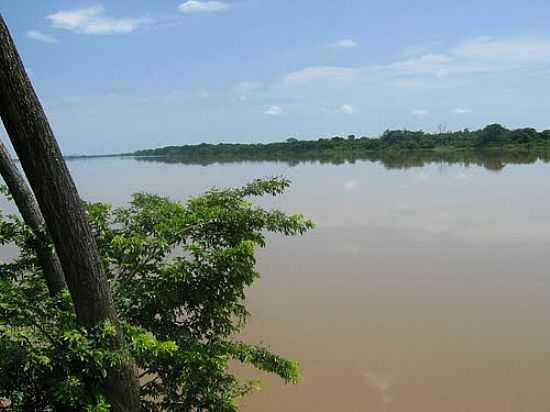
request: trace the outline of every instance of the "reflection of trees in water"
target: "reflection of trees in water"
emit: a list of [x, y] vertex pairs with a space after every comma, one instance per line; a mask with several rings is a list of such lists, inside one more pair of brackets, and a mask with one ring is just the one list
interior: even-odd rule
[[462, 151], [439, 152], [431, 151], [405, 151], [364, 153], [359, 155], [351, 153], [340, 153], [331, 155], [301, 154], [273, 154], [249, 156], [184, 156], [134, 157], [139, 161], [150, 162], [175, 163], [206, 166], [213, 164], [252, 162], [282, 162], [292, 167], [304, 163], [330, 164], [331, 165], [352, 164], [359, 161], [381, 162], [388, 169], [403, 169], [415, 167], [421, 167], [432, 164], [439, 164], [443, 166], [451, 164], [459, 164], [467, 167], [471, 165], [480, 166], [492, 171], [499, 171], [509, 164], [531, 164], [539, 161], [550, 162], [550, 151], [496, 151], [466, 150]]

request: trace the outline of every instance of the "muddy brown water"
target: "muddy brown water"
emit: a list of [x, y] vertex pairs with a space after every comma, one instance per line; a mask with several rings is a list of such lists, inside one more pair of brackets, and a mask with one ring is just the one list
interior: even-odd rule
[[[258, 264], [262, 277], [248, 293], [248, 307], [253, 315], [242, 335], [245, 340], [268, 345], [274, 351], [300, 362], [303, 381], [298, 385], [285, 385], [277, 378], [246, 369], [238, 371], [243, 377], [263, 380], [262, 390], [240, 401], [242, 411], [270, 411], [513, 412], [550, 412], [550, 165], [544, 163], [510, 164], [497, 171], [482, 167], [430, 162], [421, 167], [388, 168], [379, 162], [360, 161], [353, 164], [286, 163], [282, 162], [216, 164], [204, 166], [157, 162], [138, 162], [132, 159], [74, 160], [68, 163], [84, 199], [123, 204], [134, 191], [155, 192], [182, 200], [213, 186], [237, 185], [258, 176], [285, 175], [294, 181], [289, 191], [279, 199], [263, 199], [260, 204], [306, 214], [319, 225], [315, 230], [300, 238], [271, 237], [267, 248], [259, 252]], [[3, 257], [14, 252], [2, 248]]]

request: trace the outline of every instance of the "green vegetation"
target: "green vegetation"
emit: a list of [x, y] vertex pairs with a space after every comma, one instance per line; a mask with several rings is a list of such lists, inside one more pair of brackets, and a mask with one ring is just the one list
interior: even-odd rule
[[109, 320], [94, 328], [85, 328], [77, 322], [68, 290], [53, 298], [49, 296], [42, 271], [31, 246], [34, 242], [32, 231], [17, 217], [0, 215], [0, 245], [15, 244], [20, 251], [15, 260], [0, 265], [0, 411], [42, 411], [61, 410], [106, 411], [110, 408], [100, 384], [108, 369], [133, 358], [140, 372], [142, 411], [236, 411], [235, 400], [255, 387], [254, 382], [240, 382], [228, 369], [229, 361], [235, 360], [278, 375], [287, 382], [296, 382], [299, 378], [297, 364], [260, 347], [235, 340], [235, 336], [244, 326], [248, 314], [244, 305], [245, 291], [258, 277], [255, 267], [255, 248], [264, 246], [267, 231], [297, 236], [312, 228], [312, 223], [300, 215], [290, 216], [276, 210], [267, 210], [253, 206], [252, 197], [281, 194], [290, 182], [280, 178], [267, 180], [257, 180], [239, 189], [213, 189], [182, 204], [155, 195], [136, 194], [128, 207], [114, 209], [107, 204], [86, 204], [86, 208], [111, 286], [114, 300], [126, 339], [123, 349], [114, 352], [110, 343], [117, 329]]
[[177, 162], [209, 164], [207, 163], [252, 160], [293, 160], [297, 161], [331, 159], [376, 159], [387, 158], [402, 152], [428, 152], [436, 156], [444, 157], [457, 152], [487, 152], [496, 151], [512, 153], [527, 152], [550, 153], [550, 130], [539, 132], [531, 128], [509, 130], [495, 123], [477, 131], [468, 130], [431, 134], [420, 131], [399, 130], [387, 131], [379, 138], [357, 137], [353, 135], [342, 137], [322, 138], [315, 141], [308, 141], [289, 138], [286, 142], [263, 144], [207, 144], [179, 146], [171, 146], [163, 148], [137, 151], [132, 155], [140, 157], [159, 157], [170, 158]]

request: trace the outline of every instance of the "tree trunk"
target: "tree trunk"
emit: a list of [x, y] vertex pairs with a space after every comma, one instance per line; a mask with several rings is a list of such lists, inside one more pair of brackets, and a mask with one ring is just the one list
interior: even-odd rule
[[31, 229], [35, 237], [32, 245], [44, 274], [48, 289], [51, 296], [55, 296], [60, 292], [67, 287], [60, 261], [54, 250], [50, 248], [50, 239], [49, 235], [46, 231], [45, 223], [43, 217], [31, 191], [22, 175], [10, 156], [5, 146], [0, 141], [0, 174], [3, 178], [24, 221]]
[[[99, 253], [77, 191], [42, 107], [29, 79], [3, 18], [0, 13], [0, 115], [34, 193], [55, 246], [74, 305], [78, 320], [85, 326], [93, 326], [110, 319], [118, 325], [109, 284], [101, 264]], [[104, 387], [114, 412], [133, 412], [139, 410], [139, 388], [133, 364], [109, 370]], [[120, 332], [114, 339], [113, 348], [120, 348], [124, 338]]]

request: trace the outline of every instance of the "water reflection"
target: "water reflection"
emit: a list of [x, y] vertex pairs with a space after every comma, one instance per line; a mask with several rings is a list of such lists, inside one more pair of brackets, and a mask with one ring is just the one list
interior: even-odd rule
[[469, 151], [436, 152], [430, 151], [415, 151], [374, 153], [358, 155], [352, 155], [344, 153], [325, 156], [302, 154], [290, 157], [286, 155], [282, 156], [275, 154], [263, 157], [259, 156], [249, 158], [245, 157], [235, 158], [213, 157], [190, 158], [174, 156], [156, 157], [136, 157], [136, 161], [151, 162], [175, 163], [206, 166], [214, 164], [232, 164], [230, 163], [273, 161], [282, 162], [292, 167], [304, 163], [312, 163], [336, 165], [347, 164], [353, 164], [358, 161], [380, 162], [388, 169], [403, 169], [415, 167], [423, 167], [431, 164], [473, 166], [481, 166], [488, 170], [499, 171], [509, 164], [532, 164], [538, 161], [542, 161], [546, 163], [550, 161], [550, 152], [530, 151]]

